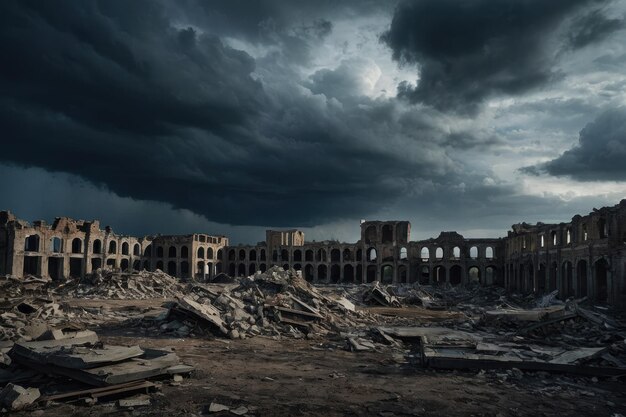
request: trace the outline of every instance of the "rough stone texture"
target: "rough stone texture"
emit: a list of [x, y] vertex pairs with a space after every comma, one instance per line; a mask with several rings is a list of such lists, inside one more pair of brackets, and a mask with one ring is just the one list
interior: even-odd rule
[[[361, 223], [361, 239], [355, 243], [343, 243], [335, 241], [305, 242], [303, 232], [294, 229], [283, 231], [267, 230], [266, 241], [255, 245], [228, 246], [228, 238], [197, 234], [181, 236], [132, 237], [115, 235], [108, 227], [102, 232], [97, 221], [87, 222], [58, 217], [51, 227], [39, 220], [31, 226], [8, 212], [0, 212], [0, 274], [11, 274], [20, 277], [30, 275], [58, 278], [85, 274], [102, 265], [124, 269], [162, 269], [175, 277], [209, 279], [223, 272], [233, 276], [247, 276], [275, 265], [300, 272], [307, 281], [318, 283], [368, 283], [379, 281], [384, 284], [414, 283], [459, 285], [477, 282], [484, 285], [500, 285], [511, 291], [542, 294], [558, 290], [558, 298], [586, 296], [595, 301], [626, 308], [626, 200], [622, 200], [618, 205], [602, 208], [584, 216], [576, 215], [568, 222], [557, 224], [515, 224], [506, 237], [495, 239], [467, 238], [455, 232], [442, 232], [438, 237], [420, 241], [410, 241], [410, 223], [406, 221], [369, 221]], [[52, 238], [61, 238], [59, 250], [55, 249]]]
[[1, 404], [12, 410], [20, 410], [31, 404], [40, 397], [40, 391], [36, 388], [24, 388], [9, 382], [0, 393], [0, 404]]
[[8, 211], [1, 211], [0, 216], [0, 275], [12, 275], [20, 277], [30, 275], [48, 277], [57, 280], [82, 277], [103, 267], [125, 271], [160, 270], [179, 278], [214, 276], [221, 271], [221, 249], [229, 243], [225, 236], [209, 236], [205, 234], [197, 234], [174, 236], [146, 236], [140, 238], [115, 234], [109, 226], [102, 230], [99, 221], [74, 220], [64, 217], [56, 218], [52, 225], [47, 225], [43, 220], [35, 221], [32, 225], [16, 217]]

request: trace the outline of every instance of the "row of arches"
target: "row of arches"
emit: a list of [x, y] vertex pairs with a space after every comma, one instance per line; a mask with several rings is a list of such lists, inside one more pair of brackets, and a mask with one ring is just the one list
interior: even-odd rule
[[[420, 252], [420, 257], [423, 261], [427, 261], [431, 259], [431, 250], [427, 247], [423, 247]], [[434, 260], [443, 260], [446, 255], [444, 249], [441, 247], [436, 247], [434, 253]], [[450, 255], [449, 256], [450, 259], [461, 259], [462, 252], [459, 246], [453, 247]], [[478, 259], [480, 254], [479, 253], [479, 248], [476, 246], [470, 246], [468, 253], [470, 259]], [[484, 250], [484, 259], [494, 259], [494, 248], [490, 246], [486, 246]]]
[[[206, 251], [204, 247], [199, 247], [197, 250], [197, 258], [202, 259], [213, 259], [214, 257], [214, 251], [212, 247], [208, 247], [207, 246]], [[217, 251], [219, 255], [218, 258], [221, 258], [221, 249]]]
[[[30, 235], [25, 238], [24, 249], [27, 252], [41, 252], [41, 237], [37, 234], [33, 235]], [[74, 254], [80, 254], [84, 253], [84, 240], [78, 237], [71, 239], [67, 252]], [[63, 238], [57, 237], [51, 237], [49, 245], [49, 250], [53, 253], [64, 253], [65, 251]], [[95, 239], [92, 243], [92, 254], [103, 254], [103, 244], [101, 239]], [[118, 248], [118, 242], [113, 240], [109, 242], [107, 253], [110, 254], [117, 254]], [[130, 246], [129, 242], [123, 241], [121, 247], [121, 255], [130, 255]], [[133, 255], [137, 256], [141, 256], [141, 246], [138, 242], [133, 245]]]
[[[535, 275], [535, 268], [532, 262], [523, 263], [515, 267], [512, 263], [508, 267], [508, 273], [509, 289], [527, 293], [547, 293], [557, 290], [560, 298], [565, 299], [569, 297], [583, 297], [592, 295], [597, 302], [608, 302], [609, 273], [610, 269], [606, 259], [602, 258], [597, 260], [591, 265], [584, 258], [574, 263], [568, 260], [564, 261], [560, 266], [555, 262], [548, 264], [540, 263]], [[590, 280], [593, 287], [593, 294], [590, 294], [589, 287]]]
[[[303, 277], [309, 282], [350, 283], [359, 283], [363, 282], [370, 283], [378, 280], [385, 284], [419, 282], [424, 285], [437, 284], [448, 282], [453, 285], [458, 285], [468, 281], [487, 285], [502, 284], [502, 279], [497, 273], [498, 269], [493, 265], [487, 266], [484, 270], [484, 274], [478, 266], [470, 266], [465, 274], [463, 268], [459, 265], [452, 266], [449, 270], [443, 265], [438, 265], [432, 268], [425, 266], [420, 267], [410, 280], [408, 266], [400, 265], [396, 268], [390, 264], [385, 264], [381, 266], [373, 265], [368, 265], [364, 268], [361, 264], [356, 265], [348, 264], [342, 266], [338, 264], [327, 265], [323, 264], [318, 265], [297, 263], [292, 265], [285, 263], [282, 267], [286, 270], [292, 267], [297, 271], [302, 271]], [[260, 264], [252, 263], [248, 264], [235, 262], [229, 263], [228, 272], [230, 276], [245, 276], [254, 274], [258, 270], [263, 272], [267, 269], [265, 263]]]
[[[287, 249], [273, 250], [271, 256], [271, 262], [335, 262], [339, 263], [350, 262], [361, 262], [363, 258], [363, 249], [335, 248], [328, 250], [325, 248], [318, 249], [296, 249], [291, 252]], [[235, 261], [267, 261], [265, 249], [248, 249], [230, 249], [228, 253], [228, 260], [232, 262]], [[371, 247], [366, 250], [366, 259], [369, 263], [378, 261], [379, 255], [376, 247]], [[436, 247], [434, 253], [432, 260], [443, 260], [445, 255], [443, 247]], [[431, 260], [430, 249], [427, 247], [422, 247], [420, 254], [420, 258], [424, 261]], [[408, 251], [406, 247], [402, 247], [398, 249], [397, 256], [399, 260], [408, 260]], [[468, 254], [470, 259], [479, 259], [479, 248], [473, 245], [469, 250]], [[450, 259], [461, 259], [461, 248], [457, 246], [452, 249]], [[489, 246], [484, 249], [484, 255], [485, 259], [494, 259], [494, 251], [493, 247]]]

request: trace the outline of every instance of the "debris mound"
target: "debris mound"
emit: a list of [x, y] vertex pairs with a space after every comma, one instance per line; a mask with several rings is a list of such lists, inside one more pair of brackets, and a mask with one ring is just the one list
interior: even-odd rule
[[94, 272], [85, 276], [72, 288], [66, 288], [64, 292], [69, 295], [76, 297], [89, 298], [128, 299], [169, 298], [179, 297], [185, 290], [185, 285], [175, 278], [160, 270], [152, 272], [147, 271], [135, 272], [119, 272], [103, 269], [99, 269]]

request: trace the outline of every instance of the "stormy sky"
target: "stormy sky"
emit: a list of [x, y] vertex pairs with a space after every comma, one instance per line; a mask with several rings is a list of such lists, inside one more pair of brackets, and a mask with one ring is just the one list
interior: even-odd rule
[[66, 215], [86, 219], [98, 218], [119, 233], [135, 234], [203, 232], [228, 235], [236, 244], [262, 241], [265, 228], [302, 228], [309, 240], [335, 239], [357, 241], [360, 219], [405, 219], [411, 221], [413, 240], [437, 236], [440, 230], [455, 230], [469, 237], [503, 237], [511, 224], [523, 221], [559, 222], [626, 198], [626, 0], [531, 0], [297, 1], [293, 0], [69, 1], [9, 0], [0, 2], [0, 209], [9, 209], [28, 220]]

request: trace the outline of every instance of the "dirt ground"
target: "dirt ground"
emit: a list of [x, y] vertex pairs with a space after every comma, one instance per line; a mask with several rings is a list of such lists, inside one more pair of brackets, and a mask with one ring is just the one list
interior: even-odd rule
[[[140, 326], [111, 325], [95, 329], [104, 343], [159, 348], [172, 347], [184, 362], [197, 369], [180, 383], [162, 382], [160, 391], [151, 395], [152, 405], [122, 410], [113, 402], [92, 405], [74, 404], [52, 404], [46, 408], [14, 415], [87, 416], [171, 416], [209, 415], [208, 406], [213, 402], [233, 406], [247, 406], [249, 415], [262, 416], [557, 416], [612, 416], [626, 415], [626, 390], [623, 382], [615, 379], [595, 379], [543, 373], [435, 371], [421, 368], [412, 358], [410, 345], [404, 355], [388, 350], [353, 353], [344, 349], [344, 338], [338, 334], [316, 339], [273, 338], [262, 336], [240, 340], [209, 338], [172, 338], [154, 334]], [[129, 309], [136, 301], [64, 300], [72, 305], [97, 306], [106, 303], [111, 309]], [[147, 300], [140, 302], [144, 307], [158, 307], [164, 300]], [[418, 313], [408, 310], [399, 313], [412, 317]], [[430, 320], [441, 320], [440, 313], [434, 312]], [[227, 411], [210, 415], [232, 415]]]

